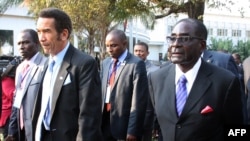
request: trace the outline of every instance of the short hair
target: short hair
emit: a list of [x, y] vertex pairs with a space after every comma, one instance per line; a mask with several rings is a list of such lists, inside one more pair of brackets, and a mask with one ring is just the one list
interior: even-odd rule
[[44, 9], [40, 12], [38, 17], [45, 18], [54, 18], [55, 20], [55, 27], [57, 32], [60, 33], [65, 29], [67, 29], [69, 33], [68, 38], [70, 37], [72, 30], [72, 23], [70, 17], [63, 11], [59, 9], [55, 8], [46, 8]]
[[241, 60], [241, 58], [240, 54], [236, 53], [231, 54], [237, 58], [237, 59]]
[[33, 42], [39, 44], [39, 40], [38, 35], [36, 31], [32, 29], [25, 29], [21, 31], [21, 33], [25, 32], [29, 33], [31, 38]]
[[148, 44], [144, 42], [139, 42], [134, 45], [140, 45], [145, 47], [146, 51], [148, 51]]
[[128, 40], [127, 39], [126, 35], [124, 31], [117, 29], [113, 29], [115, 30], [111, 30], [108, 34], [108, 35], [111, 34], [118, 36], [118, 38], [122, 41]]
[[199, 21], [199, 20], [191, 18], [186, 18], [179, 20], [175, 25], [175, 26], [180, 23], [183, 22], [189, 23], [195, 26], [195, 30], [196, 30], [195, 32], [196, 36], [203, 38], [205, 40], [207, 40], [207, 34], [208, 34], [206, 26], [202, 23], [204, 22]]

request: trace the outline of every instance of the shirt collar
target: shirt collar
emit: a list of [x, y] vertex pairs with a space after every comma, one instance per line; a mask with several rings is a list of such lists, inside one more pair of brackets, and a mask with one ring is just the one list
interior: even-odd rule
[[[124, 61], [127, 56], [128, 52], [127, 48], [119, 57], [118, 59], [118, 63], [123, 62], [124, 62]], [[111, 61], [113, 62], [113, 58]]]
[[55, 64], [61, 64], [65, 55], [67, 50], [68, 50], [70, 43], [68, 42], [65, 48], [59, 52], [59, 53], [52, 57], [50, 54], [49, 61], [50, 63], [53, 59], [55, 62]]
[[29, 65], [35, 64], [35, 60], [39, 53], [38, 52], [34, 55], [33, 56], [32, 58], [28, 60], [24, 60], [25, 65], [26, 64], [30, 64]]
[[197, 62], [195, 64], [192, 69], [191, 69], [185, 73], [182, 72], [178, 66], [177, 64], [176, 67], [176, 72], [175, 83], [176, 85], [179, 79], [182, 75], [185, 75], [186, 78], [188, 83], [194, 84], [193, 83], [198, 73], [198, 71], [201, 65], [201, 58], [199, 58]]

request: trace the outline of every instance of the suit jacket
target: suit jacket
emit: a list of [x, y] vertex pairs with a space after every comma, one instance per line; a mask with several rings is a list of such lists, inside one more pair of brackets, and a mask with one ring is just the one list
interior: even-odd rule
[[[202, 61], [201, 65], [186, 102], [181, 115], [178, 117], [176, 110], [175, 97], [176, 93], [175, 78], [175, 65], [171, 64], [158, 70], [157, 72], [149, 74], [149, 89], [153, 107], [154, 107], [157, 118], [160, 125], [164, 141], [223, 141], [224, 131], [223, 127], [226, 125], [243, 125], [243, 116], [240, 86], [238, 79], [230, 72]], [[202, 114], [201, 111], [207, 106], [210, 106], [213, 111]]]
[[237, 76], [240, 82], [241, 88], [241, 92], [243, 105], [244, 117], [244, 121], [246, 124], [247, 120], [247, 102], [246, 95], [244, 91], [244, 85], [242, 81], [242, 79], [238, 70], [238, 67], [231, 54], [229, 54], [221, 52], [215, 51], [211, 51], [205, 50], [202, 58], [207, 62], [230, 71]]
[[[94, 141], [101, 140], [101, 114], [102, 116], [101, 108], [102, 102], [101, 87], [101, 83], [96, 62], [94, 58], [80, 51], [70, 44], [70, 45], [64, 57], [55, 81], [53, 92], [51, 110], [51, 115], [50, 130], [52, 140], [57, 141]], [[45, 110], [44, 112], [41, 108], [42, 82], [39, 92], [39, 97], [36, 106], [35, 112], [37, 120], [36, 133], [36, 141], [39, 141], [40, 136], [42, 131], [42, 116], [39, 117], [39, 113], [40, 114], [44, 115]]]
[[148, 60], [145, 60], [146, 67], [147, 73], [148, 74], [151, 72], [153, 72], [160, 68], [160, 66], [157, 66], [153, 64], [153, 63]]
[[239, 74], [237, 66], [233, 58], [230, 54], [222, 53], [223, 52], [213, 51], [205, 50], [202, 58], [207, 62], [223, 68], [228, 70], [235, 74], [238, 78], [239, 76]]
[[[121, 64], [116, 72], [115, 81], [110, 96], [111, 109], [110, 114], [110, 120], [111, 132], [113, 136], [117, 139], [126, 139], [126, 135], [128, 134], [140, 137], [142, 136], [143, 127], [143, 123], [145, 116], [148, 94], [147, 74], [144, 61], [135, 56], [128, 52], [126, 59]], [[109, 68], [111, 64], [111, 58], [106, 58], [102, 64], [102, 83], [103, 103], [104, 106], [104, 99], [106, 95], [107, 89], [108, 84]]]
[[[151, 141], [152, 139], [152, 135], [153, 125], [151, 123], [152, 120], [154, 120], [154, 116], [150, 114], [150, 109], [147, 108], [144, 122], [144, 128], [142, 140], [145, 141]], [[147, 72], [147, 76], [150, 73], [155, 71], [159, 69], [161, 67], [156, 65], [155, 65], [151, 62], [149, 60], [145, 60], [146, 68]], [[150, 100], [150, 97], [148, 97], [148, 100]], [[149, 113], [148, 115], [148, 111], [149, 109]], [[149, 102], [148, 103], [149, 105]]]
[[[23, 91], [24, 95], [22, 100], [23, 114], [25, 132], [27, 141], [34, 141], [33, 137], [34, 133], [32, 130], [34, 125], [32, 124], [33, 120], [33, 113], [35, 100], [37, 96], [37, 92], [39, 88], [39, 84], [41, 83], [41, 75], [44, 71], [44, 65], [47, 60], [45, 56], [40, 53], [39, 53], [35, 59], [33, 64], [30, 65], [30, 69], [29, 74], [25, 77], [26, 81], [24, 88], [23, 86]], [[16, 135], [18, 132], [18, 138], [20, 138], [20, 122], [19, 124], [20, 119], [19, 108], [17, 108], [13, 106], [11, 115], [10, 119], [8, 135]], [[19, 89], [21, 85], [22, 78], [20, 77], [22, 73], [22, 70], [24, 63], [21, 63], [17, 68], [15, 81], [16, 89]], [[19, 93], [15, 93], [15, 98], [17, 94], [21, 94]]]

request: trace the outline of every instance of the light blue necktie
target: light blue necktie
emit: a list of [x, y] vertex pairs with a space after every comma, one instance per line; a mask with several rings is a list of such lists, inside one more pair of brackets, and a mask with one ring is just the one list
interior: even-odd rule
[[[44, 123], [44, 125], [46, 129], [47, 130], [51, 129], [49, 128], [50, 122], [51, 109], [50, 104], [50, 94], [48, 100], [45, 113], [43, 121]], [[53, 71], [53, 69], [55, 62], [56, 61], [52, 60], [49, 65], [48, 67], [48, 71], [47, 71], [49, 79], [47, 80], [50, 80], [50, 84], [51, 82]]]
[[176, 99], [176, 105], [178, 116], [180, 116], [182, 112], [184, 106], [186, 102], [187, 96], [187, 91], [186, 84], [187, 80], [185, 76], [186, 75], [182, 75], [179, 79], [177, 84]]

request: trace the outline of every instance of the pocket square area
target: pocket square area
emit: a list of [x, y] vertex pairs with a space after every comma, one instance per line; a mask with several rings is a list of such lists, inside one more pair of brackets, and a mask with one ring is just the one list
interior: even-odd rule
[[67, 85], [67, 84], [71, 83], [70, 75], [67, 75], [66, 79], [65, 80], [63, 85]]
[[208, 104], [204, 109], [201, 110], [201, 114], [206, 114], [214, 111], [213, 110]]

